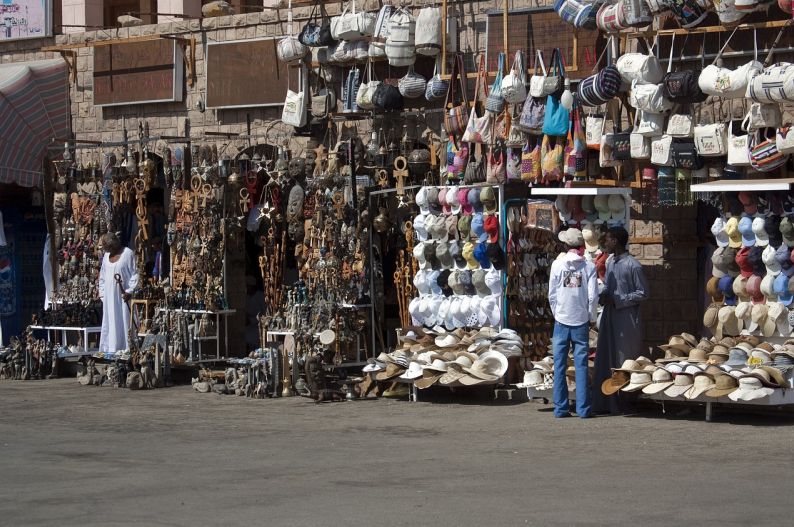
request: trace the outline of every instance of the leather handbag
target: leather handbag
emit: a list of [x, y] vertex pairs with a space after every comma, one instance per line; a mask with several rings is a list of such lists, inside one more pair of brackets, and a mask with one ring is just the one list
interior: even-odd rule
[[318, 0], [314, 3], [309, 20], [303, 27], [298, 37], [299, 41], [306, 46], [311, 47], [321, 47], [331, 45], [334, 41], [331, 32], [330, 25], [330, 21], [322, 1]]
[[483, 91], [486, 99], [488, 90], [486, 82], [485, 63], [484, 55], [480, 59], [477, 80], [475, 84], [474, 104], [471, 109], [466, 127], [462, 139], [463, 142], [477, 143], [482, 144], [491, 144], [492, 134], [492, 130], [494, 115], [490, 112], [484, 111], [482, 117], [477, 115], [477, 102], [480, 91]]
[[776, 132], [776, 147], [781, 154], [789, 154], [794, 153], [794, 129], [790, 126], [791, 125], [779, 128]]
[[[688, 104], [697, 103], [705, 101], [707, 97], [699, 87], [698, 82], [700, 74], [699, 70], [688, 69], [676, 72], [672, 72], [673, 57], [675, 34], [673, 34], [667, 72], [662, 81], [664, 97], [673, 103], [684, 104]], [[681, 57], [683, 56], [687, 38], [682, 46]], [[703, 50], [701, 50], [701, 58], [703, 55]]]
[[[469, 112], [469, 105], [466, 90], [466, 74], [462, 54], [457, 53], [453, 62], [451, 76], [447, 93], [444, 105], [445, 110], [444, 125], [447, 134], [454, 136], [460, 135], [465, 131]], [[456, 92], [455, 94], [456, 83], [460, 90], [461, 101], [456, 103]], [[451, 103], [452, 108], [448, 108]]]
[[775, 170], [783, 165], [787, 162], [789, 155], [780, 152], [777, 148], [776, 136], [769, 137], [761, 131], [757, 131], [750, 136], [748, 147], [750, 162], [751, 167], [760, 172], [770, 172]]
[[734, 127], [741, 127], [740, 121], [732, 121], [727, 125], [728, 133], [728, 148], [727, 161], [729, 165], [740, 167], [743, 166], [750, 166], [749, 150], [748, 149], [749, 137], [747, 133], [737, 136], [733, 134]]
[[526, 69], [523, 52], [519, 50], [516, 52], [510, 73], [502, 79], [501, 94], [504, 100], [510, 104], [516, 104], [524, 102], [527, 98], [526, 75]]
[[505, 54], [501, 51], [498, 56], [498, 67], [496, 76], [485, 101], [485, 110], [493, 114], [498, 114], [503, 111], [505, 103], [504, 99], [502, 98], [501, 89], [504, 72], [505, 58]]

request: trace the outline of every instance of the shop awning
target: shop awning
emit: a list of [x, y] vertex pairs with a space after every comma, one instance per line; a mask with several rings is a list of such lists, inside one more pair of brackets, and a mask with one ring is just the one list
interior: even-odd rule
[[16, 183], [23, 186], [34, 186], [40, 183], [42, 172], [42, 160], [52, 139], [68, 137], [70, 129], [68, 67], [63, 59], [53, 59], [0, 65], [0, 183]]

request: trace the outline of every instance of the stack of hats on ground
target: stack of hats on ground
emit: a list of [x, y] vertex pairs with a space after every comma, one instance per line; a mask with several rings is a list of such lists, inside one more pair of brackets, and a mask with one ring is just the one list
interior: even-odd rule
[[694, 336], [684, 333], [670, 338], [668, 344], [660, 346], [666, 355], [653, 363], [645, 358], [625, 361], [620, 368], [613, 369], [613, 375], [602, 384], [602, 392], [609, 396], [619, 391], [630, 392], [640, 391], [648, 395], [664, 395], [671, 398], [696, 399], [700, 397], [715, 398], [726, 396], [737, 402], [761, 399], [770, 395], [776, 390], [791, 388], [791, 375], [794, 368], [794, 338], [781, 346], [759, 341], [758, 337], [750, 335], [733, 338], [728, 337], [697, 340]]
[[400, 340], [403, 346], [390, 353], [383, 353], [364, 367], [363, 371], [372, 375], [378, 381], [394, 381], [414, 384], [421, 390], [437, 384], [451, 387], [498, 383], [508, 370], [508, 357], [519, 356], [523, 353], [523, 344], [520, 337], [513, 330], [488, 328], [469, 331], [458, 329], [450, 332], [440, 327], [429, 330], [414, 327], [408, 328]]
[[[521, 388], [528, 387], [540, 391], [553, 389], [554, 367], [553, 346], [549, 344], [548, 349], [549, 354], [541, 360], [531, 362], [531, 367], [525, 370], [523, 383], [516, 385]], [[575, 391], [575, 368], [573, 365], [573, 357], [569, 352], [568, 365], [566, 369], [566, 380], [569, 391]], [[589, 335], [589, 347], [592, 351], [597, 347], [598, 333], [594, 330], [590, 330]], [[588, 360], [588, 368], [593, 368], [595, 363], [591, 360]]]

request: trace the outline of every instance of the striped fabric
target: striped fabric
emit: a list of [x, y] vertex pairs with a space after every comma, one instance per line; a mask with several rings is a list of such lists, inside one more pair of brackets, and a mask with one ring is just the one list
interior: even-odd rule
[[42, 160], [52, 139], [68, 137], [70, 129], [68, 67], [62, 59], [0, 65], [0, 183], [16, 183], [23, 186], [36, 186], [41, 182]]

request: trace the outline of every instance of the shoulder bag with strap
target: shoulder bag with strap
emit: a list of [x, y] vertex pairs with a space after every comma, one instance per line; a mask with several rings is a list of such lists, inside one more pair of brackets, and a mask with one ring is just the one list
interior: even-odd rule
[[726, 99], [744, 98], [751, 80], [763, 69], [763, 65], [757, 60], [757, 40], [753, 38], [754, 50], [754, 59], [734, 70], [722, 67], [717, 64], [737, 29], [735, 28], [715, 57], [711, 64], [705, 67], [698, 78], [698, 84], [701, 90], [707, 95], [717, 96]]
[[[674, 72], [672, 70], [675, 34], [673, 34], [667, 72], [662, 82], [663, 87], [663, 91], [665, 98], [674, 103], [683, 104], [689, 104], [702, 102], [706, 100], [707, 96], [703, 93], [698, 84], [698, 79], [700, 75], [700, 70], [687, 69]], [[686, 35], [679, 60], [680, 62], [683, 57], [687, 40], [689, 35]], [[703, 60], [703, 50], [701, 50], [701, 60]]]
[[498, 56], [498, 67], [496, 76], [485, 101], [485, 107], [487, 111], [493, 114], [498, 114], [503, 111], [505, 103], [501, 93], [502, 81], [504, 73], [505, 57], [504, 53], [500, 52]]
[[[459, 136], [465, 131], [469, 112], [469, 104], [466, 89], [467, 77], [462, 54], [457, 53], [453, 62], [451, 76], [444, 105], [445, 110], [444, 123], [446, 133], [453, 136]], [[460, 102], [456, 101], [456, 84], [460, 90]], [[452, 108], [447, 107], [452, 104]]]
[[526, 67], [524, 61], [524, 53], [519, 49], [516, 53], [510, 73], [502, 79], [501, 94], [505, 101], [510, 104], [517, 104], [525, 101], [527, 96], [526, 79]]
[[[570, 125], [570, 112], [561, 103], [560, 97], [556, 92], [547, 96], [544, 118], [543, 131], [544, 135], [559, 136], [566, 136]], [[564, 81], [565, 70], [560, 51], [555, 49], [557, 60], [555, 67], [561, 81]]]
[[479, 65], [478, 74], [475, 86], [474, 102], [471, 108], [467, 125], [462, 138], [463, 142], [477, 143], [482, 144], [490, 144], [492, 136], [492, 127], [494, 115], [490, 112], [484, 110], [482, 118], [477, 116], [477, 103], [481, 90], [484, 94], [484, 99], [487, 99], [488, 93], [488, 88], [486, 83], [485, 62], [485, 57], [481, 54]]

